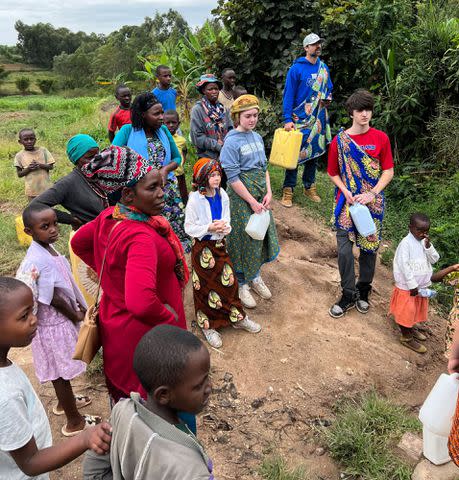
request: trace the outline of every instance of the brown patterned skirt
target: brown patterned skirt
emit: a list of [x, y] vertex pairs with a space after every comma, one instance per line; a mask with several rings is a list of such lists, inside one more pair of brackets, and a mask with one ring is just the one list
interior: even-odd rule
[[244, 319], [246, 315], [243, 309], [238, 293], [238, 284], [231, 261], [227, 252], [225, 239], [221, 240], [203, 240], [193, 239], [191, 256], [192, 260], [192, 276], [194, 303], [197, 322], [200, 327], [216, 329]]

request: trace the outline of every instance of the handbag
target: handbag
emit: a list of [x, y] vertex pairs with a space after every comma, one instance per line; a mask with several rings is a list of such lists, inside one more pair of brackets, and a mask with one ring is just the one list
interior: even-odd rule
[[76, 360], [80, 360], [89, 365], [96, 355], [101, 346], [99, 331], [99, 315], [100, 293], [100, 286], [105, 264], [106, 257], [109, 245], [110, 238], [112, 233], [120, 221], [119, 221], [112, 227], [107, 240], [107, 246], [105, 250], [98, 282], [95, 304], [90, 306], [87, 310], [79, 331], [78, 338], [72, 359]]

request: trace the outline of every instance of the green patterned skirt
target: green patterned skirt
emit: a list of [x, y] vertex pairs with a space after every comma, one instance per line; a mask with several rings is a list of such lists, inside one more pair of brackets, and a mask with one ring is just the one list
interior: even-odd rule
[[[272, 212], [270, 212], [271, 221], [264, 240], [256, 240], [252, 238], [245, 232], [245, 228], [253, 212], [249, 204], [236, 194], [229, 184], [227, 192], [230, 200], [231, 222], [232, 230], [227, 239], [227, 249], [235, 270], [237, 277], [241, 279], [243, 278], [245, 283], [252, 281], [259, 273], [261, 266], [265, 263], [273, 261], [278, 255], [280, 249], [276, 229]], [[240, 173], [240, 179], [254, 198], [261, 203], [267, 192], [265, 172], [260, 169], [254, 169]]]

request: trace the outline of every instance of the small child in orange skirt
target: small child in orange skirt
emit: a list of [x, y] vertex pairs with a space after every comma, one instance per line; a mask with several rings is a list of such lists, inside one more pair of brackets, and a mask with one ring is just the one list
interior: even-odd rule
[[418, 341], [424, 341], [427, 337], [413, 327], [417, 324], [427, 320], [429, 299], [419, 295], [419, 290], [429, 287], [432, 282], [440, 282], [451, 270], [451, 266], [433, 274], [433, 266], [440, 258], [429, 238], [430, 220], [427, 215], [420, 213], [415, 213], [410, 216], [409, 233], [398, 245], [393, 262], [393, 269], [395, 284], [390, 303], [389, 313], [392, 314], [401, 331], [400, 343], [418, 353], [425, 353], [428, 349]]

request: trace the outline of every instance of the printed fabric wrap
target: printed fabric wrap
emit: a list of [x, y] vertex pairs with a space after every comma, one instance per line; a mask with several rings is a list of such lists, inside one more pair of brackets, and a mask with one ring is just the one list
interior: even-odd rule
[[447, 322], [447, 327], [445, 337], [445, 355], [447, 359], [449, 359], [451, 347], [453, 340], [455, 332], [459, 327], [459, 272], [452, 272], [443, 279], [443, 283], [450, 286], [454, 287], [453, 300], [453, 304]]
[[[354, 195], [370, 191], [378, 182], [381, 172], [380, 164], [378, 160], [371, 157], [358, 145], [357, 145], [342, 128], [337, 136], [338, 154], [338, 160], [341, 179], [349, 191]], [[385, 199], [383, 191], [375, 196], [374, 200], [366, 205], [369, 210], [377, 229], [375, 241], [370, 241], [358, 233], [352, 221], [346, 199], [340, 190], [335, 188], [336, 204], [334, 211], [334, 223], [337, 228], [349, 232], [350, 239], [364, 252], [375, 253], [378, 249], [380, 244], [382, 232], [382, 226], [385, 208]]]
[[211, 104], [204, 96], [201, 101], [205, 114], [209, 119], [209, 123], [207, 123], [206, 128], [208, 136], [216, 136], [219, 141], [223, 142], [225, 137], [228, 132], [225, 122], [226, 115], [225, 112], [225, 108], [219, 101], [215, 104]]
[[184, 289], [189, 279], [189, 271], [186, 262], [183, 248], [178, 238], [168, 221], [163, 216], [150, 216], [140, 211], [134, 207], [129, 206], [119, 203], [115, 206], [112, 217], [116, 220], [132, 220], [146, 223], [149, 225], [168, 241], [176, 256], [175, 272], [182, 289]]
[[[311, 88], [311, 92], [309, 97], [304, 99], [298, 106], [293, 109], [293, 119], [295, 123], [295, 128], [303, 134], [303, 138], [301, 150], [306, 150], [305, 158], [299, 158], [299, 164], [303, 164], [307, 161], [323, 155], [326, 150], [326, 145], [331, 142], [332, 138], [327, 108], [320, 105], [320, 100], [324, 101], [329, 98], [330, 94], [327, 87], [328, 83], [329, 73], [324, 63], [320, 62], [317, 76]], [[303, 120], [304, 114], [307, 114]]]
[[217, 240], [201, 240], [193, 239], [191, 258], [192, 258], [192, 278], [194, 305], [197, 322], [200, 327], [206, 329], [210, 328], [215, 329], [233, 324], [244, 319], [246, 315], [238, 294], [238, 282], [233, 270], [233, 266], [227, 252], [225, 239]]
[[455, 413], [453, 418], [452, 427], [448, 440], [448, 448], [451, 459], [458, 467], [459, 465], [459, 398], [458, 396]]
[[[227, 194], [230, 200], [231, 222], [232, 230], [227, 239], [227, 249], [236, 273], [244, 277], [245, 282], [251, 282], [259, 273], [260, 269], [263, 264], [273, 261], [278, 256], [280, 249], [274, 219], [270, 210], [270, 224], [266, 234], [264, 240], [256, 240], [251, 237], [245, 232], [245, 228], [253, 212], [249, 204], [244, 200], [232, 189], [230, 184]], [[261, 203], [266, 193], [266, 175], [264, 169], [254, 169], [241, 172], [240, 179], [254, 198]]]

